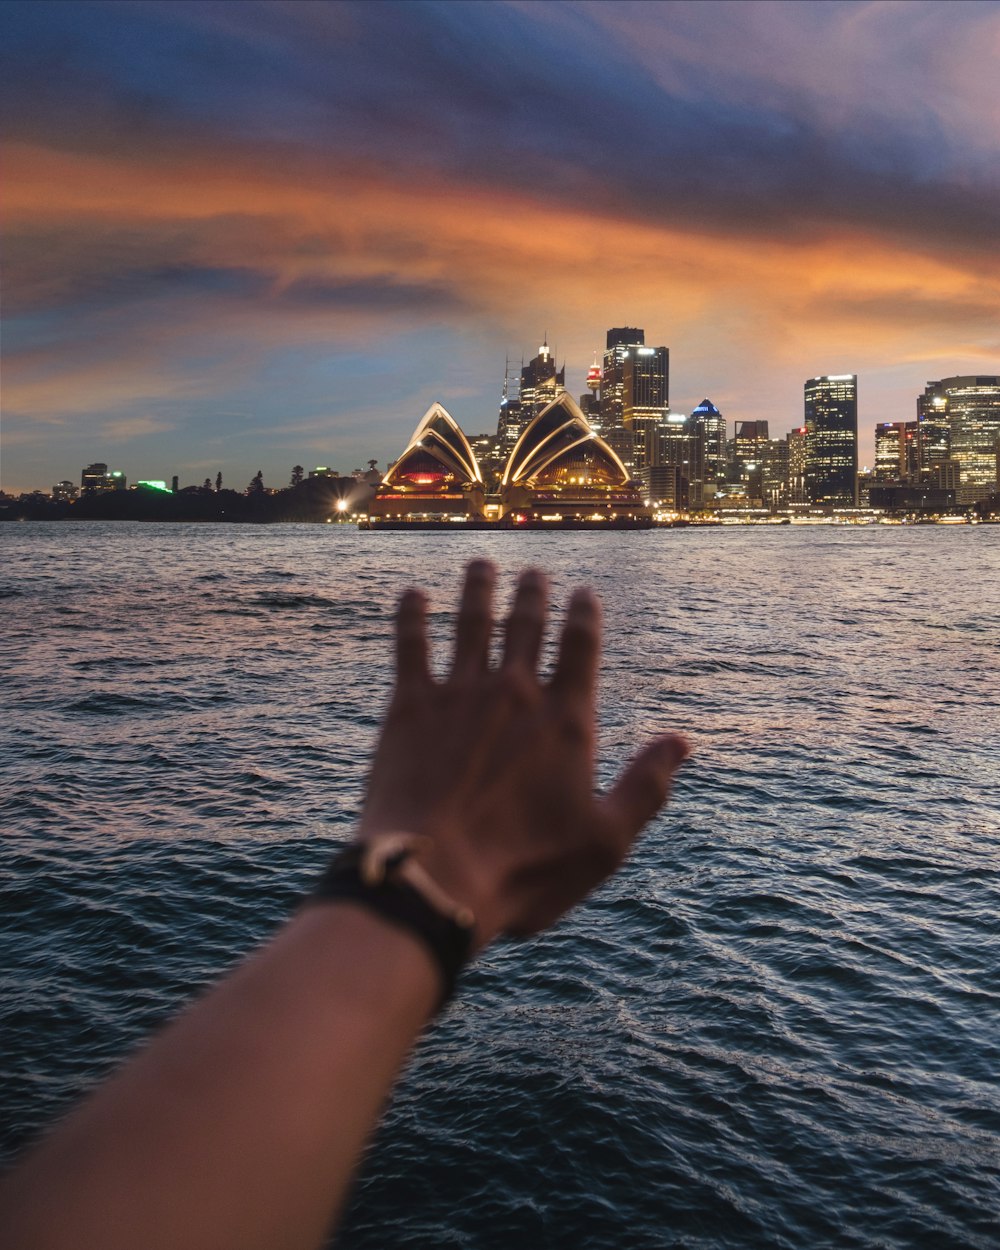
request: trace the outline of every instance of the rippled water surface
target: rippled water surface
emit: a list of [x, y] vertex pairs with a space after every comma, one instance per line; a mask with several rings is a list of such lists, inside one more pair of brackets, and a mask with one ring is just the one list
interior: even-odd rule
[[348, 527], [29, 525], [0, 526], [4, 674], [0, 1111], [7, 1157], [178, 1004], [269, 931], [350, 829], [390, 677], [386, 661], [394, 596], [411, 579], [431, 589], [435, 637], [448, 635], [457, 573], [470, 554], [489, 554], [507, 575], [529, 562], [551, 569], [558, 600], [580, 579], [595, 583], [605, 601], [607, 638], [600, 744], [604, 782], [636, 741], [668, 726], [686, 729], [697, 746], [668, 815], [655, 822], [620, 876], [547, 936], [494, 949], [466, 976], [460, 997], [421, 1045], [367, 1163], [340, 1246], [501, 1248], [994, 1247], [1000, 1243], [1000, 687], [1000, 527], [668, 531], [622, 534], [361, 534]]

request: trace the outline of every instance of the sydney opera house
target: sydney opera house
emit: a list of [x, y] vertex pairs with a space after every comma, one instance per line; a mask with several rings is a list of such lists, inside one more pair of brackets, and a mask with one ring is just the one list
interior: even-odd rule
[[483, 469], [463, 431], [442, 405], [434, 403], [418, 425], [406, 449], [385, 476], [370, 507], [372, 527], [455, 522], [535, 527], [616, 525], [629, 527], [651, 525], [651, 512], [636, 481], [632, 481], [622, 461], [589, 425], [583, 413], [565, 392], [541, 409], [524, 427], [499, 474]]

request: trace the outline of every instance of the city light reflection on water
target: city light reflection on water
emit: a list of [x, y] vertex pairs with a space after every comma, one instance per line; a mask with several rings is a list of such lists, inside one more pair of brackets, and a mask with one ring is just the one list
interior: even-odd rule
[[65, 525], [3, 526], [6, 684], [3, 886], [4, 1150], [11, 1151], [178, 1003], [269, 931], [351, 826], [390, 677], [387, 662], [394, 597], [411, 580], [430, 588], [437, 666], [446, 664], [457, 573], [470, 554], [491, 555], [505, 579], [528, 562], [551, 569], [557, 606], [580, 580], [596, 584], [607, 613], [599, 774], [605, 784], [638, 739], [667, 727], [689, 730], [697, 747], [669, 815], [653, 823], [623, 874], [548, 936], [492, 949], [467, 976], [461, 997], [422, 1044], [364, 1172], [343, 1245], [592, 1246], [992, 1246], [998, 1206], [1000, 939], [998, 607], [984, 592], [1000, 575], [1000, 528], [741, 529], [567, 534], [364, 534], [347, 527]]

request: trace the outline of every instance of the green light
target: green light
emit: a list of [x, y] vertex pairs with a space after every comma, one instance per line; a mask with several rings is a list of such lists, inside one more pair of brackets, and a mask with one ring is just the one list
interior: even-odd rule
[[140, 480], [137, 484], [138, 486], [168, 493], [173, 493], [167, 485], [165, 481], [159, 480]]

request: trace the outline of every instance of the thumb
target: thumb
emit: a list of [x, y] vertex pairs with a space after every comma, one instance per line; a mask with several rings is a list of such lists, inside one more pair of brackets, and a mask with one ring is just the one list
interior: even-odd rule
[[691, 754], [691, 747], [687, 740], [679, 734], [668, 734], [654, 740], [633, 758], [602, 802], [606, 815], [620, 838], [630, 845], [646, 823], [656, 815], [667, 800], [676, 771]]

